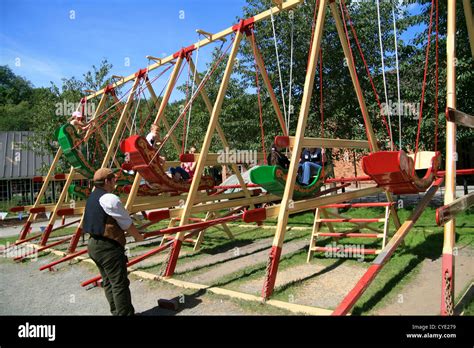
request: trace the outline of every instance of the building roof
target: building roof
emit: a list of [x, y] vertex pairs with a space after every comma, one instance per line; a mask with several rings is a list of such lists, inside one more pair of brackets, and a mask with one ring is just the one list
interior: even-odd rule
[[33, 151], [24, 149], [23, 145], [27, 144], [29, 135], [30, 137], [34, 132], [24, 131], [5, 131], [0, 133], [0, 180], [11, 179], [23, 179], [41, 175], [40, 168], [45, 165], [50, 166], [53, 160], [53, 156], [44, 156], [38, 155]]

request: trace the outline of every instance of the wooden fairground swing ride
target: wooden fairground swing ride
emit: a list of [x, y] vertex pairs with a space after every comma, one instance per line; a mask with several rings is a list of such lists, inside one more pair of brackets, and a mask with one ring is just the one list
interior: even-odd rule
[[[358, 237], [355, 232], [336, 232], [331, 224], [338, 222], [355, 223], [357, 231], [373, 222], [386, 222], [383, 233], [372, 233], [373, 238], [383, 238], [382, 249], [368, 251], [377, 256], [363, 276], [335, 310], [313, 308], [311, 314], [346, 315], [398, 247], [442, 184], [444, 175], [446, 180], [445, 206], [438, 209], [437, 222], [445, 225], [445, 239], [443, 251], [443, 288], [441, 314], [453, 314], [453, 277], [454, 216], [473, 204], [472, 193], [455, 201], [455, 124], [473, 127], [474, 117], [456, 110], [455, 93], [455, 0], [448, 0], [448, 65], [447, 90], [446, 173], [439, 172], [441, 159], [436, 140], [433, 153], [418, 151], [422, 120], [433, 19], [436, 18], [436, 52], [438, 48], [438, 3], [434, 0], [432, 4], [415, 152], [408, 156], [403, 150], [394, 148], [389, 115], [387, 123], [344, 0], [317, 0], [305, 81], [295, 135], [289, 133], [289, 115], [285, 121], [253, 33], [259, 22], [301, 4], [303, 0], [274, 1], [274, 7], [215, 34], [197, 30], [203, 39], [165, 58], [149, 57], [154, 63], [83, 98], [80, 105], [100, 96], [98, 108], [92, 116], [92, 126], [82, 135], [67, 124], [57, 131], [59, 147], [48, 174], [36, 180], [44, 183], [33, 206], [17, 207], [11, 210], [30, 212], [15, 247], [28, 242], [41, 252], [67, 242], [71, 243], [62, 258], [44, 266], [40, 270], [50, 270], [59, 264], [77, 258], [87, 253], [85, 249], [77, 250], [82, 228], [83, 201], [77, 201], [73, 207], [66, 200], [69, 193], [86, 199], [89, 191], [73, 186], [75, 180], [88, 181], [97, 167], [113, 167], [130, 172], [123, 175], [119, 191], [127, 209], [132, 215], [141, 212], [147, 221], [140, 226], [144, 228], [169, 219], [168, 227], [143, 233], [146, 238], [162, 238], [162, 244], [130, 260], [128, 266], [136, 264], [151, 256], [168, 249], [159, 279], [167, 282], [173, 276], [183, 242], [191, 240], [198, 249], [207, 228], [219, 225], [230, 238], [232, 234], [226, 223], [239, 220], [247, 223], [262, 222], [270, 218], [277, 218], [276, 230], [269, 255], [261, 299], [268, 300], [274, 289], [289, 215], [307, 211], [316, 211], [308, 259], [316, 252], [328, 250], [315, 245], [321, 224], [326, 224], [331, 232], [323, 235], [337, 238], [345, 236]], [[219, 119], [239, 47], [243, 38], [247, 39], [253, 51], [263, 143], [264, 137], [260, 97], [259, 73], [267, 90], [282, 132], [274, 141], [278, 146], [288, 148], [292, 155], [288, 170], [265, 164], [251, 171], [252, 186], [245, 182], [235, 163], [217, 163], [217, 154], [209, 153], [212, 137], [216, 132], [224, 148], [229, 146]], [[304, 137], [319, 59], [320, 91], [322, 97], [322, 64], [321, 44], [328, 7], [334, 20], [363, 119], [367, 140], [335, 139], [326, 137], [323, 130], [321, 138]], [[349, 184], [349, 179], [325, 179], [324, 167], [307, 187], [297, 183], [299, 155], [307, 147], [368, 149], [370, 153], [361, 160], [364, 171], [376, 185], [343, 193], [336, 192]], [[350, 27], [367, 72], [390, 139], [390, 151], [380, 151], [357, 74], [347, 23]], [[190, 118], [192, 103], [200, 95], [211, 115], [199, 154], [185, 154], [186, 135], [180, 147], [175, 130], [181, 121], [185, 135]], [[188, 76], [193, 75], [193, 91], [184, 109], [170, 126], [164, 114], [184, 63], [188, 63]], [[193, 52], [212, 43], [222, 41], [231, 36], [229, 44], [201, 80], [192, 59]], [[204, 175], [205, 166], [227, 164], [239, 180], [239, 192], [223, 193], [227, 187], [215, 185], [212, 179]], [[383, 218], [354, 219], [338, 216], [330, 218], [329, 208], [382, 206], [387, 210]], [[406, 221], [400, 223], [391, 194], [421, 193], [425, 195]], [[47, 245], [49, 234], [67, 225], [54, 227], [56, 219], [65, 216], [81, 216], [75, 234]], [[159, 148], [150, 146], [144, 137], [143, 130], [150, 116], [155, 114], [153, 125], [163, 125], [167, 133]], [[216, 99], [211, 103], [204, 86], [216, 68], [227, 56], [227, 61]], [[166, 170], [181, 163], [196, 162], [194, 177], [186, 181], [177, 181], [167, 175]], [[56, 204], [43, 204], [42, 199], [52, 179], [64, 181], [63, 189]], [[42, 233], [30, 236], [32, 222], [43, 212], [50, 213], [49, 223]], [[169, 139], [180, 156], [180, 161], [165, 161], [158, 155]], [[138, 104], [145, 90], [151, 95], [153, 107], [137, 121]], [[386, 193], [387, 202], [361, 204], [346, 202], [379, 193]], [[171, 68], [171, 74], [161, 94], [157, 96], [152, 86], [154, 81]], [[437, 140], [438, 110], [438, 57], [436, 53], [435, 132]], [[65, 159], [71, 166], [69, 174], [53, 174], [60, 158]], [[92, 160], [82, 152], [84, 143], [104, 152]], [[467, 23], [473, 23], [471, 3], [463, 0]], [[115, 123], [110, 139], [103, 134], [104, 125]], [[117, 97], [117, 89], [129, 83], [133, 84], [122, 97]], [[393, 220], [396, 230], [392, 237], [388, 236], [388, 219]], [[83, 287], [98, 282], [102, 279], [98, 276], [82, 283]], [[474, 57], [474, 29], [470, 28], [469, 37]], [[334, 188], [322, 189], [327, 182], [340, 183]], [[153, 70], [164, 67], [164, 71], [152, 78]], [[323, 102], [321, 97], [321, 123], [324, 130]], [[276, 204], [260, 208], [255, 207], [268, 201]], [[265, 146], [258, 156], [265, 163]], [[198, 213], [206, 213], [205, 219], [194, 217]], [[417, 170], [427, 171], [421, 178]], [[269, 191], [264, 195], [258, 186]], [[31, 244], [38, 239], [40, 244]], [[469, 170], [461, 173], [473, 174]]]

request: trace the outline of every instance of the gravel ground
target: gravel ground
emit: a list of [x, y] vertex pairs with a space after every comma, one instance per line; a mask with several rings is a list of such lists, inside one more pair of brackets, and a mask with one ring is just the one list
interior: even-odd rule
[[[220, 264], [196, 275], [189, 277], [189, 281], [201, 284], [211, 285], [221, 278], [237, 271], [260, 263], [264, 263], [268, 260], [269, 254], [269, 247], [265, 248], [261, 251], [242, 257]], [[308, 245], [308, 239], [303, 239], [285, 243], [282, 252], [281, 257], [294, 252]]]
[[[109, 315], [108, 304], [103, 293], [103, 289], [97, 287], [87, 290], [80, 286], [81, 282], [96, 275], [97, 271], [93, 265], [83, 263], [71, 265], [64, 265], [55, 272], [41, 272], [37, 269], [42, 265], [50, 262], [58, 257], [46, 256], [39, 258], [36, 262], [14, 263], [10, 259], [0, 258], [0, 315]], [[258, 314], [242, 307], [237, 303], [229, 299], [222, 299], [218, 297], [175, 287], [165, 283], [140, 280], [130, 275], [132, 299], [136, 311], [145, 315], [249, 315]], [[161, 298], [171, 299], [173, 298], [184, 299], [184, 303], [178, 312], [166, 310], [157, 307], [157, 301]]]
[[[324, 266], [313, 263], [300, 265], [279, 271], [277, 277], [275, 287], [277, 288], [300, 281], [305, 280], [304, 286], [300, 286], [287, 296], [290, 298], [284, 300], [289, 302], [322, 308], [333, 309], [337, 306], [365, 272], [367, 268], [367, 264], [353, 265], [344, 263], [343, 260], [334, 260], [333, 264]], [[264, 280], [264, 276], [244, 283], [238, 287], [238, 291], [254, 294], [260, 294]]]
[[[7, 224], [1, 226], [0, 231], [0, 237], [18, 236], [25, 223], [27, 219], [25, 217], [22, 221], [18, 221], [18, 223], [13, 224], [10, 222]], [[31, 227], [34, 234], [40, 232], [41, 226], [45, 228], [48, 224], [48, 220], [43, 219], [42, 221], [32, 223]], [[73, 217], [71, 218], [67, 218], [65, 222], [66, 224], [73, 221], [78, 219], [78, 217]], [[55, 226], [61, 226], [61, 221], [57, 219]], [[77, 224], [70, 226], [76, 228]]]

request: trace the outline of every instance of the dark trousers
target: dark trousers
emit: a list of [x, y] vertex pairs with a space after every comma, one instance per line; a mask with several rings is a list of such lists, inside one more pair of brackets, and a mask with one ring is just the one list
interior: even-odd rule
[[114, 241], [105, 239], [97, 239], [90, 237], [88, 244], [88, 252], [90, 257], [96, 264], [102, 277], [102, 285], [104, 289], [106, 297], [109, 303], [112, 315], [124, 316], [129, 315], [134, 315], [134, 308], [131, 301], [131, 294], [129, 288], [129, 282], [126, 265], [128, 261], [123, 247]]

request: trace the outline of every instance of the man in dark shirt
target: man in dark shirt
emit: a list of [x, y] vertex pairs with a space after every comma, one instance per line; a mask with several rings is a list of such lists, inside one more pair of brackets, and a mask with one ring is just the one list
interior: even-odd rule
[[87, 200], [84, 215], [83, 232], [89, 234], [88, 251], [90, 257], [96, 264], [101, 274], [103, 287], [113, 315], [134, 315], [134, 310], [131, 299], [127, 269], [127, 258], [125, 254], [126, 232], [132, 236], [137, 242], [144, 239], [133, 223], [128, 213], [124, 208], [118, 196], [111, 193], [115, 187], [116, 178], [114, 172], [108, 168], [100, 168], [95, 172], [93, 180], [95, 188]]

